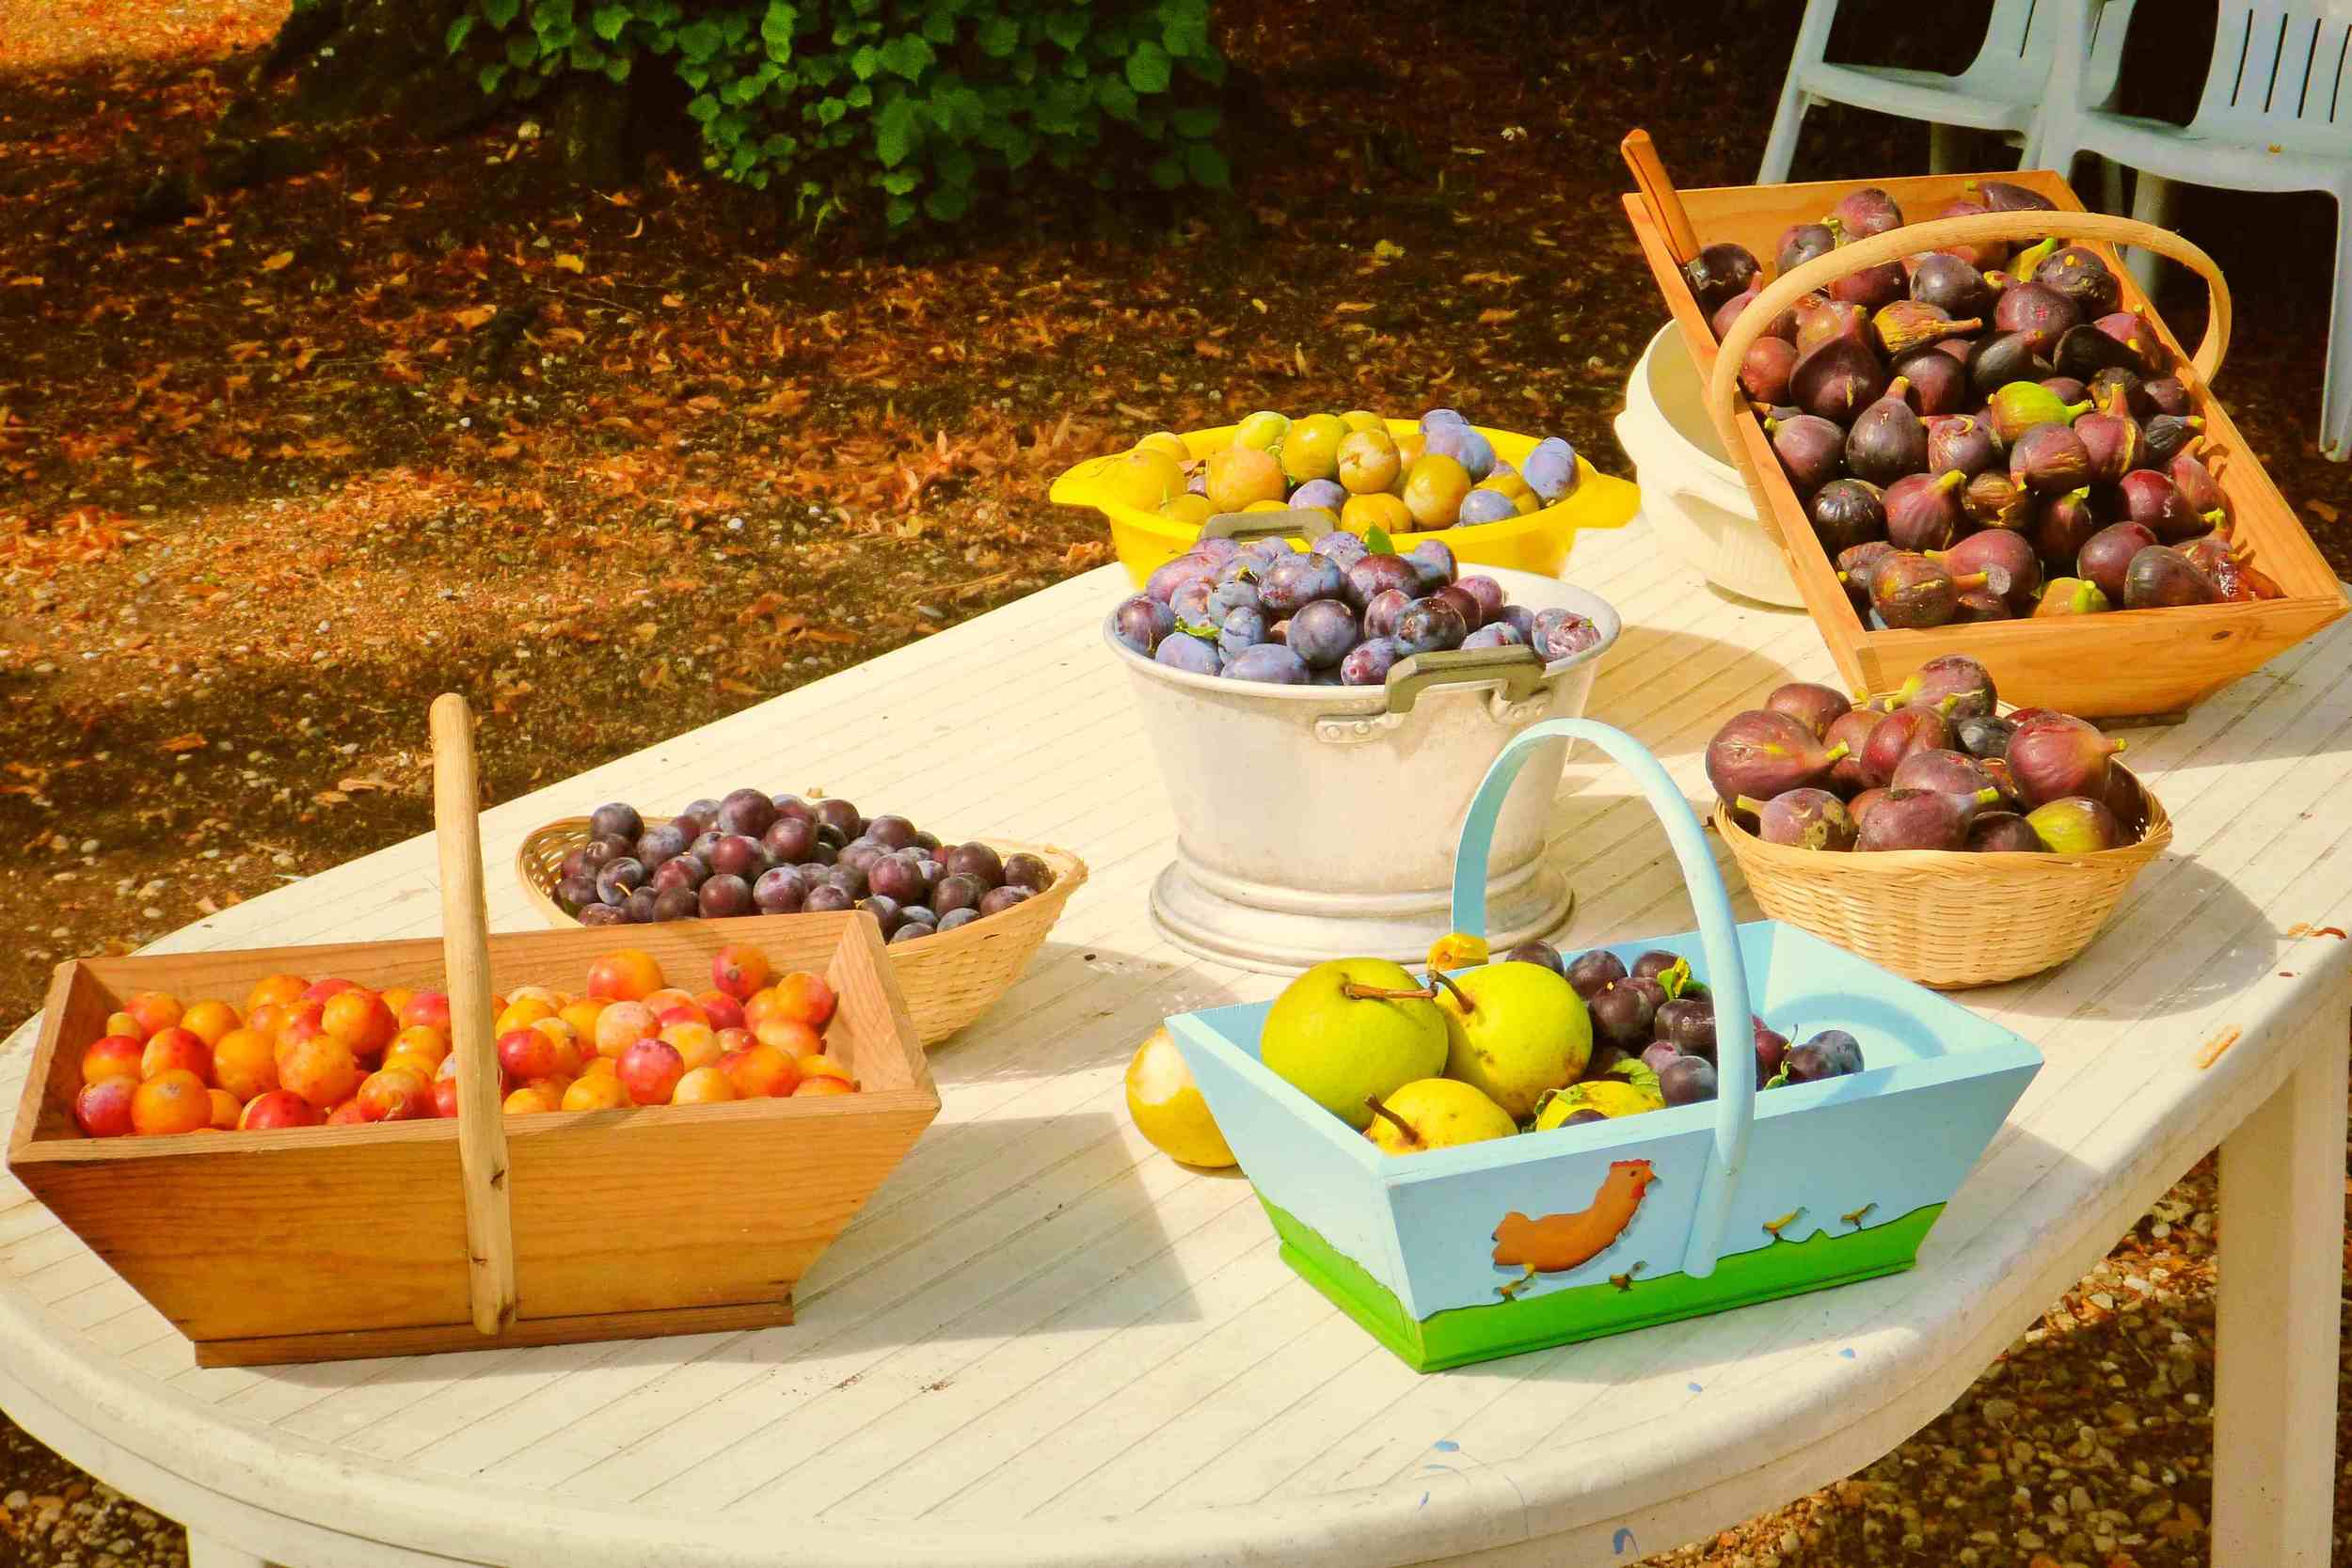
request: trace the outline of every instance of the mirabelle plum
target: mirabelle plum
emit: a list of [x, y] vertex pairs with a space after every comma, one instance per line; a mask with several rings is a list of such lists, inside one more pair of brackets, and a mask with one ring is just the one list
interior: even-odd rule
[[772, 1045], [757, 1043], [725, 1053], [718, 1065], [742, 1099], [789, 1096], [802, 1078], [798, 1065], [793, 1056]]
[[561, 1109], [573, 1112], [627, 1108], [631, 1102], [628, 1093], [612, 1071], [589, 1073], [574, 1081], [563, 1097]]
[[141, 1077], [151, 1080], [163, 1072], [177, 1069], [187, 1070], [210, 1086], [213, 1070], [213, 1051], [206, 1042], [191, 1032], [173, 1026], [161, 1029], [148, 1038], [142, 1053]]
[[210, 1128], [213, 1118], [212, 1091], [195, 1072], [174, 1067], [146, 1080], [134, 1093], [131, 1117], [134, 1131], [142, 1135], [161, 1135], [192, 1132]]
[[442, 1118], [455, 1118], [458, 1115], [458, 1087], [453, 1078], [442, 1078], [436, 1081], [434, 1086], [436, 1116]]
[[674, 988], [664, 988], [653, 991], [643, 999], [647, 1006], [659, 1017], [671, 1008], [682, 1006], [694, 1006], [691, 993]]
[[144, 1076], [143, 1064], [145, 1046], [141, 1040], [128, 1035], [109, 1035], [95, 1041], [84, 1053], [81, 1069], [84, 1084], [95, 1084], [109, 1078], [127, 1078], [135, 1083]]
[[854, 1085], [840, 1079], [824, 1076], [803, 1078], [793, 1091], [793, 1098], [853, 1094], [858, 1092]]
[[545, 1080], [526, 1085], [509, 1094], [503, 1101], [504, 1115], [515, 1116], [555, 1112], [562, 1108], [563, 1092], [553, 1088], [551, 1080]]
[[742, 1005], [732, 997], [717, 990], [699, 994], [693, 1003], [702, 1011], [705, 1020], [715, 1030], [744, 1027], [744, 1014]]
[[151, 1031], [129, 1012], [119, 1010], [110, 1014], [106, 1022], [105, 1032], [107, 1036], [124, 1036], [143, 1042]]
[[554, 1016], [567, 1003], [568, 998], [549, 988], [534, 985], [528, 985], [517, 988], [509, 994], [509, 1006], [528, 999], [548, 1007], [548, 1016]]
[[281, 1086], [273, 1040], [246, 1027], [230, 1031], [214, 1046], [213, 1073], [215, 1084], [239, 1099], [241, 1103]]
[[242, 1027], [274, 1041], [293, 1014], [293, 1005], [266, 1003], [252, 1009], [246, 1014]]
[[248, 1015], [265, 1006], [284, 1006], [299, 1000], [307, 990], [309, 984], [303, 977], [288, 974], [278, 974], [268, 976], [255, 984], [248, 992], [245, 1007]]
[[416, 993], [413, 988], [404, 987], [388, 987], [379, 990], [378, 995], [397, 1019]]
[[617, 1058], [599, 1054], [584, 1062], [580, 1077], [617, 1076]]
[[594, 1049], [597, 1022], [610, 1004], [600, 999], [589, 998], [569, 1002], [556, 1015], [569, 1025], [587, 1049]]
[[320, 1125], [323, 1118], [320, 1112], [298, 1095], [280, 1089], [267, 1092], [254, 1098], [246, 1105], [238, 1120], [239, 1130], [261, 1131]]
[[215, 1000], [203, 1000], [187, 1006], [178, 1025], [196, 1035], [209, 1046], [216, 1046], [221, 1037], [240, 1025], [241, 1020], [236, 1010], [226, 1003]]
[[660, 964], [648, 952], [622, 948], [596, 958], [588, 968], [586, 990], [590, 996], [610, 1000], [639, 1001], [663, 987], [665, 981]]
[[735, 1100], [738, 1096], [727, 1077], [713, 1065], [691, 1069], [682, 1076], [673, 1091], [672, 1104], [714, 1103]]
[[803, 1079], [821, 1076], [835, 1078], [854, 1087], [856, 1081], [847, 1065], [829, 1055], [819, 1053], [798, 1058], [797, 1065]]
[[741, 1050], [757, 1043], [755, 1037], [748, 1028], [733, 1027], [716, 1031], [716, 1038], [723, 1053]]
[[774, 988], [783, 1005], [783, 1015], [821, 1032], [831, 1021], [836, 1006], [836, 998], [832, 989], [820, 976], [797, 971], [781, 978]]
[[496, 1017], [493, 1026], [493, 1036], [502, 1036], [511, 1031], [529, 1027], [542, 1019], [554, 1017], [556, 1009], [533, 998], [512, 1000]]
[[723, 1052], [715, 1032], [706, 1023], [686, 1021], [670, 1024], [663, 1029], [660, 1037], [677, 1052], [689, 1070], [711, 1065]]
[[178, 1024], [183, 1013], [183, 1004], [176, 998], [162, 992], [146, 991], [134, 994], [125, 1004], [124, 1009], [139, 1025], [143, 1036], [151, 1036], [159, 1031]]
[[772, 1046], [794, 1056], [821, 1054], [823, 1047], [820, 1036], [807, 1025], [795, 1020], [778, 1017], [765, 1020], [754, 1028], [754, 1036], [760, 1043]]
[[669, 1104], [674, 1090], [687, 1069], [683, 1057], [674, 1046], [661, 1039], [634, 1041], [622, 1054], [617, 1065], [617, 1076], [634, 1104]]
[[345, 978], [330, 976], [312, 983], [304, 989], [297, 1000], [323, 1005], [333, 996], [344, 990], [358, 989], [356, 982]]
[[393, 1068], [380, 1069], [363, 1081], [354, 1099], [369, 1120], [424, 1119], [436, 1115], [430, 1079], [406, 1069]]
[[558, 1016], [538, 1021], [531, 1027], [549, 1037], [556, 1047], [556, 1072], [568, 1076], [577, 1075], [582, 1060], [582, 1053], [577, 1033]]
[[371, 1119], [356, 1098], [340, 1103], [327, 1112], [324, 1119], [326, 1125], [364, 1125]]
[[497, 1053], [501, 1068], [511, 1078], [522, 1082], [548, 1077], [558, 1069], [557, 1041], [546, 1032], [525, 1026], [508, 1030], [497, 1037]]
[[86, 1135], [92, 1137], [122, 1136], [135, 1131], [134, 1105], [140, 1085], [135, 1078], [117, 1076], [87, 1084], [78, 1092], [74, 1104], [75, 1120]]
[[771, 970], [769, 960], [759, 950], [746, 943], [730, 943], [714, 954], [711, 965], [712, 982], [716, 990], [739, 1003], [745, 1002], [767, 985]]
[[207, 1091], [212, 1113], [209, 1126], [214, 1130], [230, 1131], [237, 1129], [243, 1106], [238, 1099], [228, 1091], [215, 1087]]
[[319, 1022], [325, 1033], [349, 1046], [357, 1056], [379, 1055], [399, 1031], [398, 1019], [375, 992], [354, 986], [326, 998], [323, 1005]]
[[594, 1037], [596, 1051], [605, 1057], [616, 1057], [636, 1040], [658, 1036], [660, 1025], [653, 1011], [642, 1002], [624, 1001], [610, 1004], [597, 1018]]
[[323, 1033], [298, 1042], [284, 1050], [278, 1057], [280, 1085], [301, 1096], [316, 1109], [327, 1112], [352, 1099], [366, 1075], [349, 1046]]
[[393, 1052], [425, 1060], [428, 1078], [448, 1054], [450, 1048], [445, 1031], [427, 1024], [410, 1024], [396, 1034], [387, 1051], [388, 1057]]
[[433, 1028], [446, 1036], [450, 1029], [450, 1008], [446, 994], [437, 990], [421, 990], [416, 992], [398, 1010], [399, 1020], [404, 1027], [424, 1026]]

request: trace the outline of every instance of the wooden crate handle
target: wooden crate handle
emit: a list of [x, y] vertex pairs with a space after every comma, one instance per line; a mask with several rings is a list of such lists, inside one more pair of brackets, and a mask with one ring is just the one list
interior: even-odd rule
[[473, 1324], [485, 1336], [499, 1336], [512, 1323], [518, 1306], [509, 1185], [509, 1158], [495, 1048], [482, 853], [478, 829], [478, 783], [469, 704], [458, 693], [444, 693], [430, 709], [436, 784], [436, 829], [439, 861], [446, 976], [459, 1100], [458, 1134], [469, 1254], [469, 1292]]
[[[2136, 245], [2155, 251], [2194, 269], [2207, 284], [2210, 300], [2208, 325], [2185, 377], [2192, 391], [2210, 384], [2221, 368], [2231, 336], [2232, 298], [2218, 265], [2204, 250], [2179, 235], [2130, 218], [2100, 214], [2034, 210], [1965, 215], [1909, 225], [1837, 247], [1786, 273], [1762, 291], [1739, 316], [1719, 344], [1708, 391], [1708, 409], [1728, 451], [1737, 457], [1743, 450], [1736, 430], [1742, 408], [1738, 376], [1746, 353], [1767, 326], [1800, 297], [1864, 268], [1955, 245], [1994, 240], [2036, 240], [2052, 235]], [[1758, 476], [1743, 463], [1759, 518], [1772, 515]]]
[[1697, 255], [1701, 245], [1691, 219], [1647, 131], [1636, 127], [1621, 140], [1621, 153], [1649, 206], [1658, 218], [1675, 261], [1685, 264]]

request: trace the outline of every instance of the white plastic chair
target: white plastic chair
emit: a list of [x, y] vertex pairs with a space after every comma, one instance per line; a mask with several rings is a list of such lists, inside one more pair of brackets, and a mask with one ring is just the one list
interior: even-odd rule
[[[1936, 71], [1827, 62], [1824, 55], [1837, 9], [1837, 0], [1808, 0], [1758, 176], [1760, 183], [1779, 183], [1788, 178], [1804, 114], [1816, 103], [1836, 102], [1930, 123], [1931, 172], [1953, 172], [1960, 129], [1997, 132], [2024, 149], [2020, 166], [2042, 167], [2041, 131], [2054, 56], [2074, 54], [2086, 66], [2075, 77], [2075, 91], [2091, 93], [2090, 102], [2103, 106], [2112, 99], [2131, 0], [2109, 0], [2080, 15], [2067, 16], [2058, 0], [1996, 0], [1984, 40], [1974, 60], [1958, 76]], [[2121, 204], [2121, 175], [2117, 175], [2111, 205]]]
[[[2343, 0], [2291, 6], [2224, 2], [2219, 8], [2216, 43], [2198, 110], [2187, 127], [2091, 108], [2071, 109], [2066, 75], [2076, 67], [2062, 56], [2053, 72], [2052, 109], [2044, 118], [2043, 157], [2060, 170], [2080, 151], [2138, 169], [2133, 215], [2167, 228], [2172, 181], [2252, 192], [2327, 191], [2339, 203], [2338, 253], [2319, 446], [2323, 455], [2337, 461], [2352, 460], [2352, 6]], [[2130, 263], [2144, 286], [2153, 281], [2156, 258], [2136, 251]], [[2075, 24], [2091, 0], [2058, 0]]]

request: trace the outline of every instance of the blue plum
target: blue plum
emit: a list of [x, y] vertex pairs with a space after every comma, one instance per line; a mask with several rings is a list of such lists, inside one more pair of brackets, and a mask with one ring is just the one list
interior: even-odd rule
[[1422, 594], [1432, 593], [1438, 588], [1452, 584], [1459, 574], [1454, 552], [1441, 541], [1427, 539], [1415, 546], [1406, 556], [1422, 574]]
[[1443, 424], [1462, 425], [1467, 422], [1459, 412], [1448, 407], [1430, 409], [1422, 416], [1419, 422], [1422, 431], [1425, 436], [1435, 425]]
[[1221, 566], [1239, 553], [1240, 546], [1237, 542], [1230, 538], [1214, 536], [1198, 540], [1191, 553], [1199, 555]]
[[1555, 436], [1544, 438], [1529, 454], [1519, 468], [1521, 476], [1537, 497], [1548, 506], [1572, 493], [1580, 483], [1581, 476], [1575, 451], [1566, 440]]
[[1598, 629], [1589, 619], [1565, 610], [1548, 609], [1537, 613], [1531, 643], [1549, 661], [1565, 658], [1597, 645], [1600, 640]]
[[1386, 638], [1393, 635], [1400, 615], [1417, 595], [1407, 589], [1391, 587], [1382, 590], [1367, 600], [1363, 613], [1363, 626], [1368, 638]]
[[1168, 607], [1180, 625], [1197, 625], [1209, 618], [1209, 603], [1216, 587], [1213, 578], [1203, 576], [1188, 578], [1177, 585], [1168, 599]]
[[1246, 649], [1225, 665], [1223, 673], [1230, 678], [1269, 684], [1308, 685], [1311, 677], [1309, 666], [1292, 649], [1274, 643], [1261, 643]]
[[1347, 492], [1333, 480], [1316, 479], [1301, 483], [1292, 494], [1287, 504], [1297, 509], [1318, 508], [1325, 510], [1336, 516], [1347, 499]]
[[1383, 684], [1391, 668], [1401, 656], [1396, 643], [1388, 636], [1371, 638], [1359, 643], [1343, 657], [1338, 667], [1342, 684], [1352, 686], [1375, 686]]
[[1520, 645], [1525, 645], [1525, 639], [1518, 630], [1506, 623], [1497, 622], [1480, 627], [1467, 635], [1460, 645], [1464, 649]]
[[1401, 653], [1408, 655], [1448, 650], [1459, 647], [1470, 630], [1465, 619], [1455, 606], [1439, 599], [1425, 597], [1413, 600], [1400, 613], [1392, 636]]
[[1524, 606], [1505, 605], [1498, 613], [1495, 619], [1510, 625], [1518, 631], [1523, 641], [1533, 644], [1536, 619], [1535, 613]]
[[1439, 423], [1428, 429], [1425, 437], [1425, 451], [1449, 456], [1459, 462], [1473, 483], [1483, 481], [1491, 472], [1495, 459], [1492, 445], [1485, 436], [1466, 423]]
[[1114, 633], [1123, 645], [1145, 657], [1151, 657], [1175, 626], [1175, 616], [1167, 605], [1143, 594], [1137, 594], [1122, 602], [1115, 613]]
[[1456, 519], [1458, 526], [1471, 526], [1502, 521], [1518, 515], [1517, 504], [1510, 498], [1498, 490], [1473, 489], [1464, 499]]
[[1375, 595], [1386, 590], [1406, 590], [1410, 597], [1419, 589], [1419, 574], [1411, 564], [1399, 556], [1389, 554], [1368, 555], [1347, 568], [1343, 597], [1351, 607], [1362, 612]]
[[1259, 583], [1260, 601], [1269, 612], [1287, 616], [1314, 600], [1342, 598], [1346, 581], [1341, 564], [1322, 555], [1287, 556], [1267, 569]]
[[1287, 645], [1312, 669], [1322, 670], [1335, 666], [1361, 639], [1356, 617], [1346, 605], [1335, 599], [1320, 599], [1304, 606], [1292, 617]]
[[1188, 633], [1168, 636], [1160, 643], [1153, 656], [1156, 662], [1179, 670], [1199, 674], [1213, 675], [1218, 673], [1218, 655], [1213, 642]]
[[1214, 575], [1216, 563], [1198, 554], [1187, 553], [1165, 563], [1152, 573], [1143, 591], [1150, 597], [1165, 604], [1179, 586], [1196, 578]]
[[1234, 610], [1245, 608], [1254, 610], [1260, 608], [1260, 598], [1254, 580], [1247, 578], [1239, 578], [1219, 583], [1210, 594], [1208, 603], [1211, 614], [1220, 619]]
[[1245, 648], [1268, 641], [1266, 621], [1261, 610], [1244, 607], [1232, 610], [1220, 620], [1216, 641], [1218, 651], [1228, 661]]

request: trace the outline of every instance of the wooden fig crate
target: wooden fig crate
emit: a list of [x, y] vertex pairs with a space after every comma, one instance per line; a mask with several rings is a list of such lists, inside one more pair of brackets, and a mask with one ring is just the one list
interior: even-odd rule
[[[2063, 177], [2043, 169], [1994, 173], [1629, 193], [1622, 198], [1631, 225], [1703, 379], [1728, 451], [1744, 470], [1759, 520], [1777, 544], [1844, 680], [1855, 690], [1889, 690], [1931, 657], [1967, 653], [1991, 670], [2004, 697], [2022, 705], [2050, 705], [2089, 719], [2175, 715], [2324, 627], [2347, 609], [2338, 579], [2209, 387], [2228, 344], [2229, 295], [2209, 257], [2179, 238], [2121, 218], [2089, 213]], [[2106, 259], [2122, 284], [2122, 309], [2141, 311], [2163, 341], [2205, 423], [2203, 451], [2231, 504], [2237, 538], [2252, 546], [2252, 561], [2285, 591], [2274, 600], [1939, 626], [1931, 630], [1872, 630], [1857, 616], [1760, 424], [1728, 374], [1716, 383], [1717, 341], [1679, 264], [1696, 245], [1740, 243], [1770, 268], [1779, 234], [1791, 224], [1817, 221], [1845, 194], [1868, 183], [1885, 189], [1912, 222], [1880, 239], [1897, 256], [2007, 230], [2018, 243], [2049, 232], [2089, 245]], [[2192, 360], [2133, 279], [2104, 232], [2132, 243], [2147, 243], [2204, 273], [2216, 306], [2207, 341]], [[1945, 238], [1909, 240], [1971, 181], [2001, 180], [2042, 193], [2061, 211], [2000, 214], [1946, 221], [1975, 228]], [[1882, 260], [1864, 240], [1806, 265], [1814, 288], [1856, 266]], [[1759, 326], [1785, 306], [1762, 295], [1753, 316]], [[1628, 138], [1629, 162], [1648, 144], [1639, 132]]]
[[[11, 1173], [193, 1341], [201, 1366], [307, 1361], [729, 1330], [791, 1323], [791, 1289], [937, 1116], [940, 1101], [873, 919], [860, 912], [490, 935], [482, 930], [479, 848], [467, 810], [463, 847], [471, 849], [471, 880], [450, 873], [452, 779], [443, 771], [444, 903], [470, 901], [471, 920], [453, 922], [453, 939], [83, 959], [57, 968], [7, 1154]], [[464, 1107], [458, 1118], [165, 1136], [83, 1137], [72, 1117], [82, 1051], [128, 995], [145, 990], [235, 999], [274, 973], [343, 976], [373, 988], [449, 985]], [[825, 1046], [862, 1084], [858, 1094], [502, 1117], [487, 1014], [489, 992], [533, 983], [576, 989], [594, 957], [624, 945], [652, 953], [671, 980], [700, 986], [719, 947], [750, 942], [781, 972], [819, 973], [839, 998]], [[456, 798], [472, 801], [470, 756]]]

